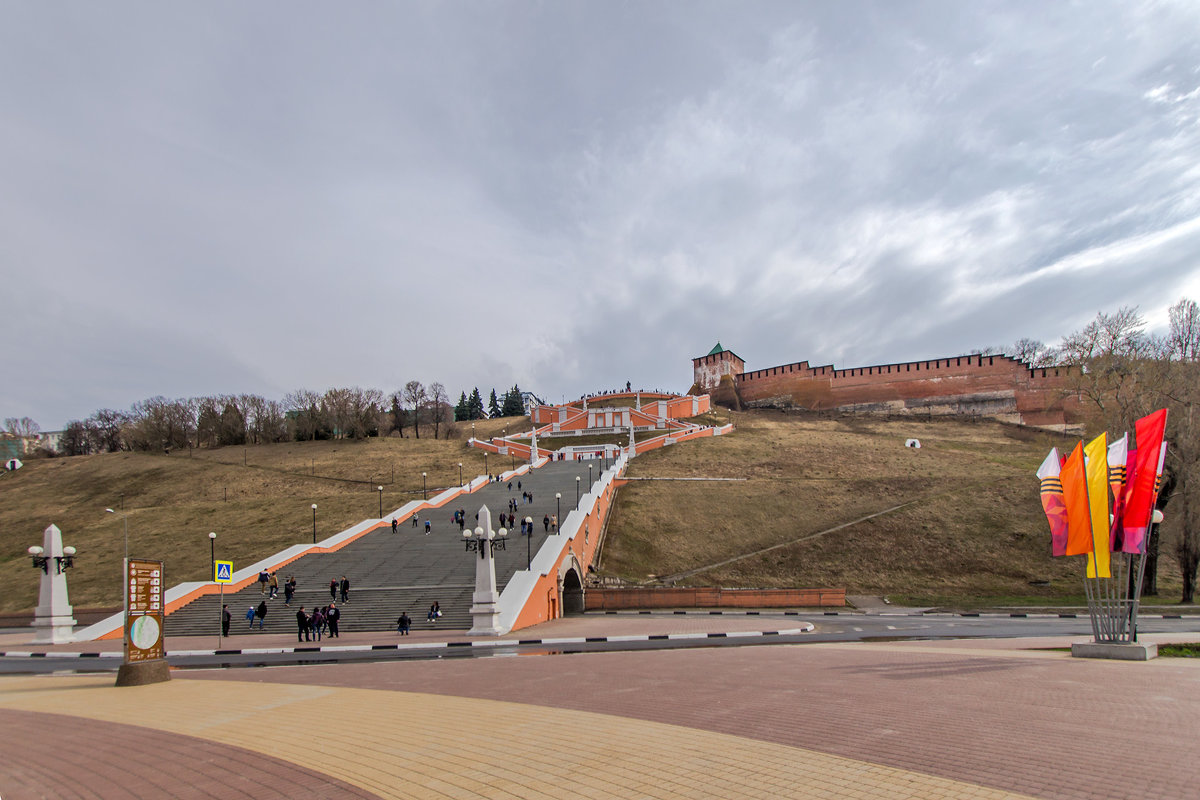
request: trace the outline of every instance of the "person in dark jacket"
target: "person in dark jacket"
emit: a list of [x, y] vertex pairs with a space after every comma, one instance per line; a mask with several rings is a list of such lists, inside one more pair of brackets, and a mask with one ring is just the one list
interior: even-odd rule
[[336, 578], [330, 580], [330, 589], [331, 601], [336, 601], [339, 584], [338, 580]]
[[329, 635], [333, 638], [339, 638], [339, 633], [338, 624], [340, 617], [340, 611], [335, 604], [331, 603], [326, 614], [326, 618], [329, 629]]
[[[259, 623], [260, 631], [265, 627], [265, 618], [267, 614], [268, 608], [266, 601], [262, 600], [255, 611], [255, 617]], [[253, 620], [251, 626], [253, 625]]]
[[302, 605], [296, 614], [298, 629], [298, 641], [311, 641], [310, 636], [310, 628], [308, 615], [306, 613]]
[[227, 637], [229, 636], [229, 632], [231, 621], [231, 613], [228, 604], [224, 604], [222, 610], [222, 636]]
[[411, 620], [405, 611], [402, 613], [397, 622], [398, 628], [398, 632], [402, 635], [409, 635], [409, 632], [411, 624]]
[[296, 587], [296, 581], [293, 575], [288, 577], [284, 585], [285, 595], [285, 607], [289, 607], [295, 593]]
[[310, 618], [310, 628], [315, 637], [316, 641], [321, 641], [322, 635], [322, 629], [325, 623], [325, 619], [320, 608], [316, 608]]
[[350, 582], [344, 574], [340, 582], [341, 600], [344, 604], [348, 602], [350, 587]]

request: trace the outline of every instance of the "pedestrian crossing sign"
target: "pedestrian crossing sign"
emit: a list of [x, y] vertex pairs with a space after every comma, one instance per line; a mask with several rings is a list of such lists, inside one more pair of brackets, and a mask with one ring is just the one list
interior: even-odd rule
[[233, 569], [233, 561], [215, 561], [215, 571], [214, 582], [223, 584], [231, 582]]

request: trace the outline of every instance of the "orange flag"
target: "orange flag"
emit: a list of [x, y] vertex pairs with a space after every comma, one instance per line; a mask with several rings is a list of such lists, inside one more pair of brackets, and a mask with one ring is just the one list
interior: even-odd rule
[[1094, 547], [1088, 493], [1088, 489], [1084, 459], [1083, 443], [1080, 442], [1062, 466], [1060, 478], [1062, 483], [1068, 521], [1068, 536], [1065, 555], [1077, 555], [1091, 553]]
[[1110, 578], [1109, 525], [1110, 506], [1109, 497], [1109, 474], [1107, 458], [1108, 449], [1107, 434], [1102, 433], [1084, 448], [1088, 489], [1089, 510], [1093, 544], [1092, 551], [1088, 553], [1087, 578]]

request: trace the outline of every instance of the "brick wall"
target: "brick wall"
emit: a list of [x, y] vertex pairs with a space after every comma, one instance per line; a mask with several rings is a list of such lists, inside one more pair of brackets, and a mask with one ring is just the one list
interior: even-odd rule
[[1078, 399], [1071, 394], [1066, 368], [1034, 369], [1011, 357], [974, 355], [837, 370], [831, 365], [812, 367], [805, 361], [742, 373], [735, 378], [741, 403], [784, 400], [810, 410], [845, 410], [902, 414], [957, 415], [978, 415], [1043, 427], [1061, 428], [1078, 422]]
[[668, 608], [782, 608], [805, 607], [841, 607], [845, 605], [845, 589], [723, 589], [719, 587], [673, 587], [669, 588], [636, 588], [632, 589], [588, 588], [585, 594], [586, 611]]

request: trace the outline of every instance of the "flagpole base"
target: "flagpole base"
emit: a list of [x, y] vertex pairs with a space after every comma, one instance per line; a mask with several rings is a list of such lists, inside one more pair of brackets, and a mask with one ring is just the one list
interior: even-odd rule
[[1073, 658], [1087, 658], [1138, 661], [1147, 661], [1157, 657], [1158, 651], [1157, 644], [1153, 642], [1123, 643], [1097, 642], [1086, 642], [1082, 643], [1072, 643], [1071, 654]]

